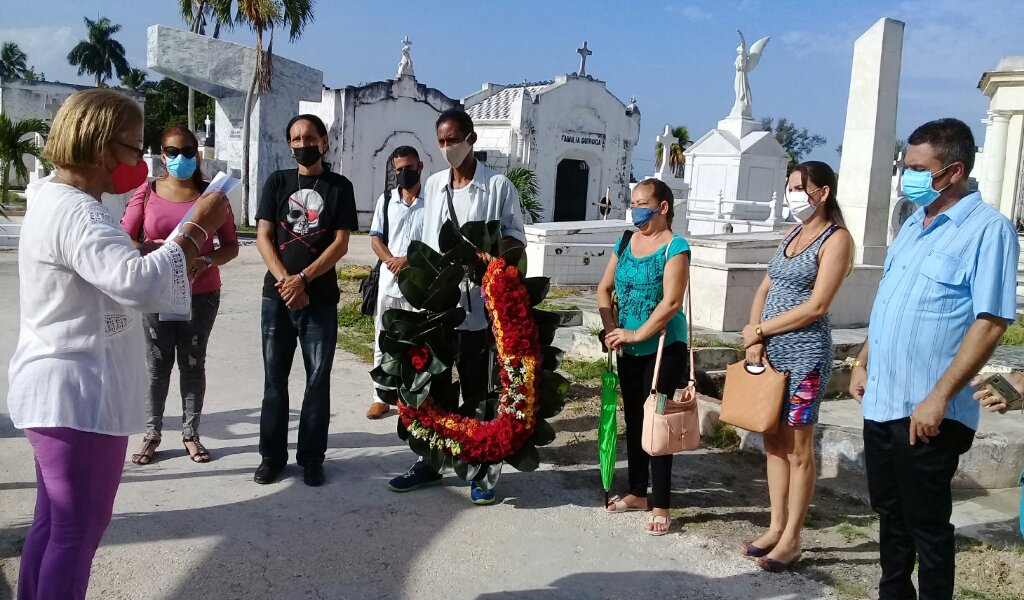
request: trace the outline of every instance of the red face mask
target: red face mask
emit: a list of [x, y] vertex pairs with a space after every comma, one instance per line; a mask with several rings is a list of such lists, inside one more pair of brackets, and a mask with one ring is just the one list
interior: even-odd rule
[[136, 189], [146, 182], [149, 173], [148, 166], [145, 161], [139, 160], [135, 166], [130, 166], [120, 162], [110, 173], [114, 186], [114, 194], [123, 194]]

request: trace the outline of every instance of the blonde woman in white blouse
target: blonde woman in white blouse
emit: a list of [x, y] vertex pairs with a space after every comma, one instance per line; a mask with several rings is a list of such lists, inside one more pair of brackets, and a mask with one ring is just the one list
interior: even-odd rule
[[58, 175], [35, 191], [23, 223], [19, 247], [20, 333], [17, 350], [10, 363], [8, 409], [15, 426], [24, 430], [34, 450], [38, 486], [34, 520], [25, 541], [18, 583], [18, 600], [84, 599], [93, 557], [110, 518], [123, 467], [128, 436], [143, 422], [146, 396], [145, 348], [140, 312], [189, 313], [191, 297], [189, 265], [208, 235], [222, 224], [228, 211], [224, 194], [214, 193], [201, 198], [184, 232], [143, 258], [100, 201], [102, 193], [123, 193], [139, 187], [148, 174], [142, 151], [143, 114], [133, 99], [112, 90], [92, 89], [71, 95], [56, 115], [44, 153], [59, 168]]

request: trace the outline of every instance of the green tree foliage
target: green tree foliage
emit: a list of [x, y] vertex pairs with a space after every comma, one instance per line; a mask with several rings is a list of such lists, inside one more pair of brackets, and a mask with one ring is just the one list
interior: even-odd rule
[[[682, 177], [685, 164], [685, 151], [692, 143], [688, 129], [685, 125], [672, 128], [672, 134], [678, 141], [672, 144], [669, 154], [669, 167], [677, 177]], [[655, 146], [655, 161], [656, 169], [660, 167], [662, 161], [663, 151], [663, 143], [657, 142]]]
[[19, 47], [15, 42], [3, 42], [0, 46], [0, 77], [9, 78], [24, 78], [27, 70], [26, 65], [27, 56]]
[[777, 141], [781, 144], [790, 156], [789, 167], [792, 168], [801, 162], [802, 158], [814, 149], [825, 144], [827, 140], [823, 136], [811, 133], [805, 128], [801, 129], [794, 123], [783, 117], [777, 120], [772, 117], [765, 117], [761, 119], [761, 126], [767, 131], [772, 132]]
[[[169, 78], [165, 78], [145, 89], [146, 100], [144, 138], [144, 145], [158, 152], [163, 131], [168, 127], [174, 125], [187, 126], [188, 87]], [[197, 116], [202, 123], [208, 114], [212, 120], [215, 114], [214, 100], [202, 94], [197, 94]]]
[[118, 78], [123, 77], [129, 70], [129, 66], [125, 56], [125, 50], [122, 44], [112, 37], [121, 30], [121, 25], [114, 24], [105, 16], [95, 21], [85, 18], [84, 20], [88, 30], [88, 38], [80, 41], [69, 53], [66, 57], [70, 65], [78, 67], [78, 75], [82, 75], [87, 73], [95, 76], [96, 87], [101, 87], [107, 79], [113, 78], [115, 71]]
[[[46, 136], [49, 132], [49, 126], [41, 119], [26, 119], [19, 121], [14, 121], [0, 112], [0, 202], [6, 201], [8, 195], [10, 170], [13, 165], [15, 175], [18, 181], [27, 182], [29, 174], [23, 159], [26, 155], [34, 157], [38, 160], [42, 160], [42, 148], [35, 143], [33, 134], [37, 133]], [[48, 162], [44, 161], [44, 165], [49, 166]]]
[[531, 170], [524, 167], [514, 167], [505, 174], [515, 187], [518, 193], [523, 213], [528, 216], [530, 223], [536, 223], [542, 220], [543, 207], [538, 198], [538, 189], [536, 174]]

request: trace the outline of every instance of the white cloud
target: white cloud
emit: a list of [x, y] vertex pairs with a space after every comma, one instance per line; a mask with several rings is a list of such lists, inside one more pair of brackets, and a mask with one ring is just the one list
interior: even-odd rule
[[24, 28], [0, 28], [0, 41], [10, 41], [16, 43], [27, 56], [26, 66], [35, 67], [36, 72], [46, 73], [48, 79], [67, 78], [74, 75], [74, 68], [69, 66], [66, 59], [67, 54], [78, 40], [71, 26], [39, 26]]
[[704, 9], [694, 5], [669, 5], [665, 9], [670, 12], [681, 16], [692, 21], [711, 21], [713, 17], [712, 13]]

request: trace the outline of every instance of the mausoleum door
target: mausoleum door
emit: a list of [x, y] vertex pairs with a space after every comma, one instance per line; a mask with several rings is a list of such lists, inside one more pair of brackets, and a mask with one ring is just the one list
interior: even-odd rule
[[586, 219], [588, 190], [590, 176], [588, 164], [583, 160], [565, 159], [559, 163], [557, 169], [555, 190], [554, 221], [582, 221]]

